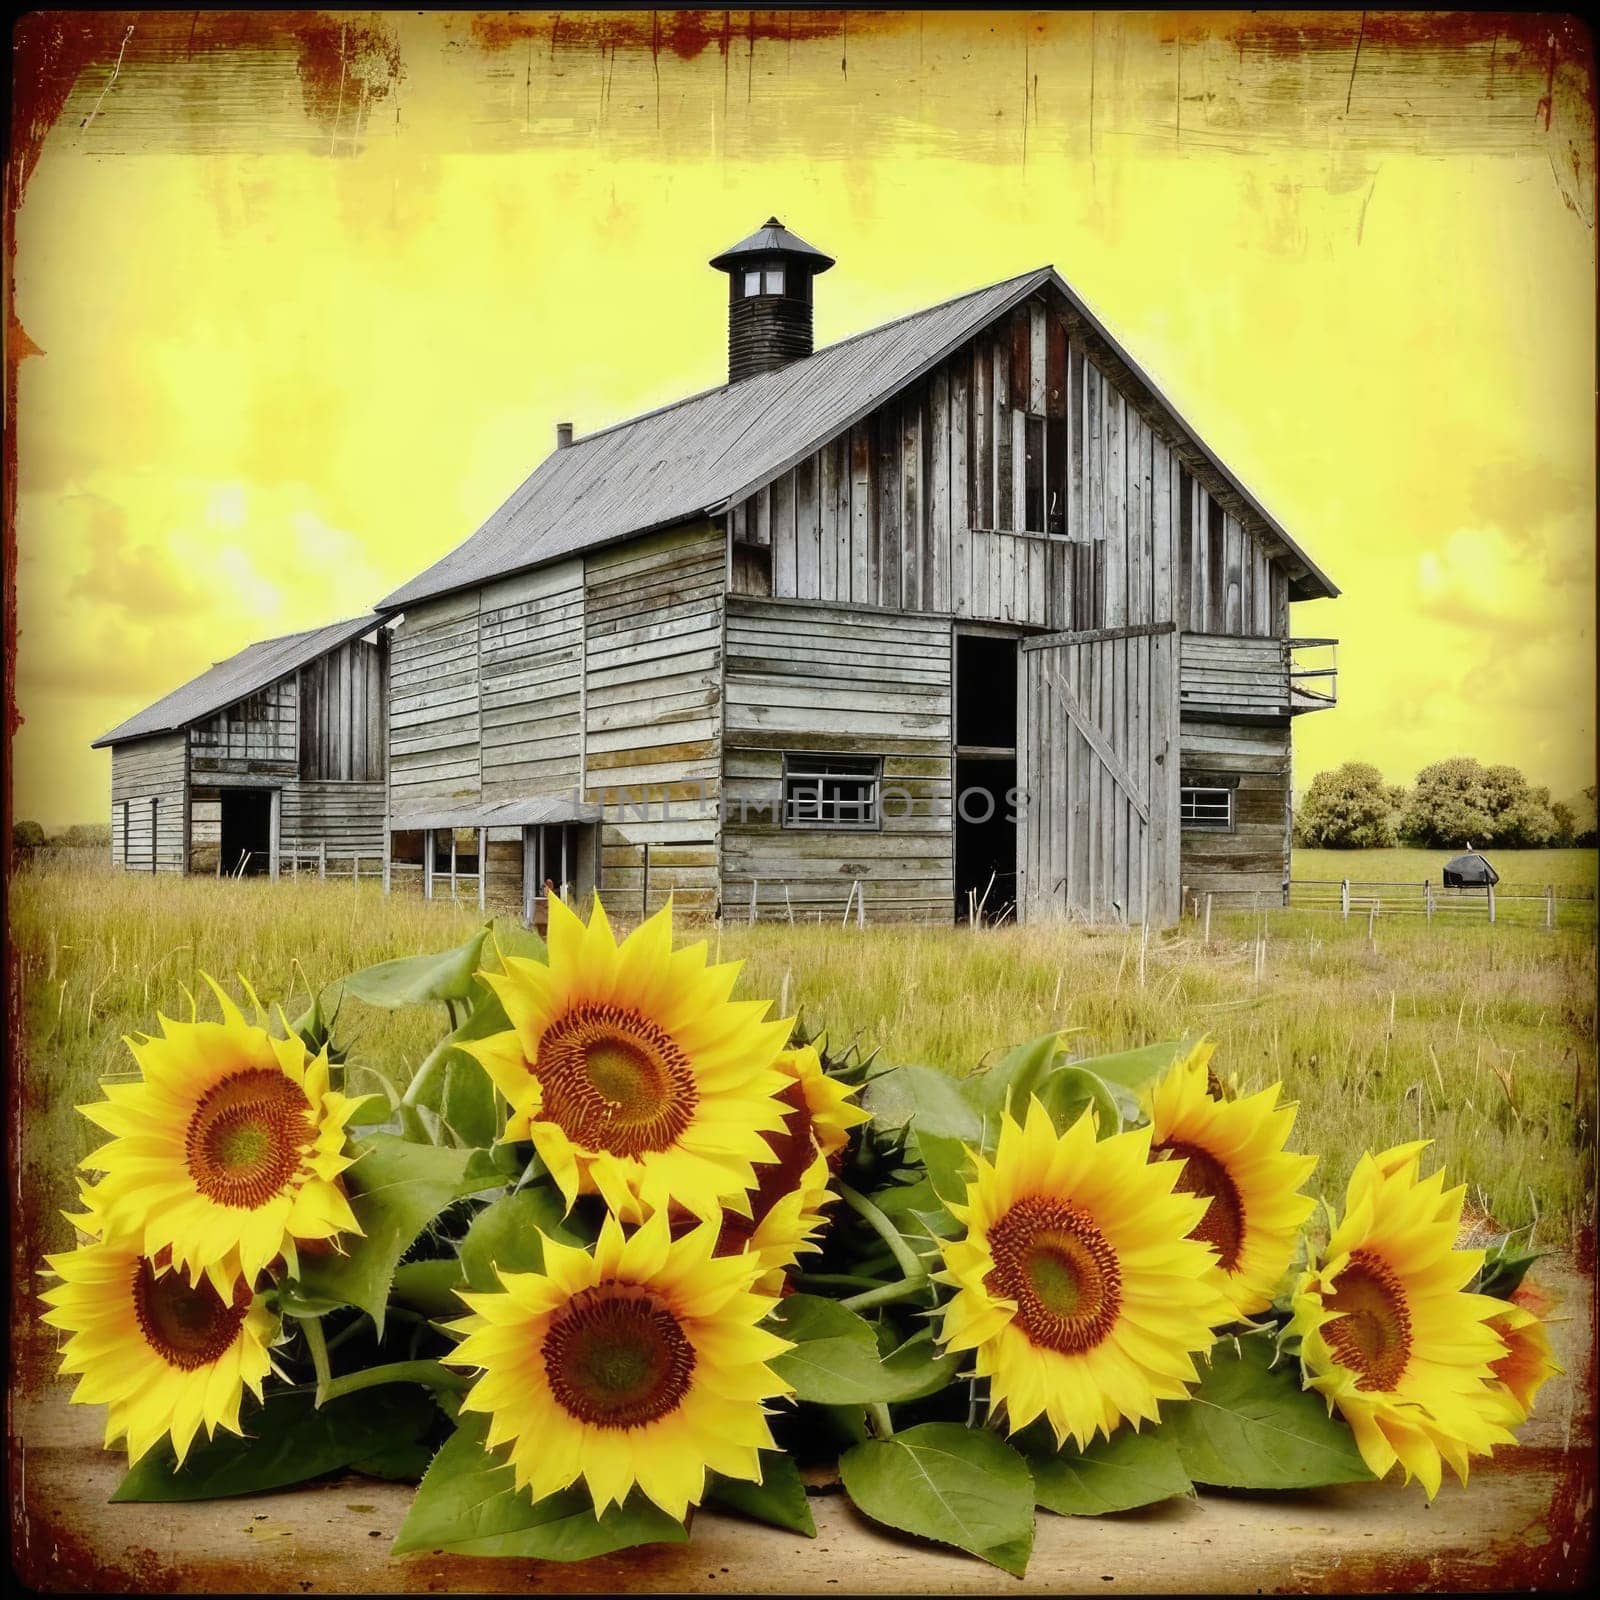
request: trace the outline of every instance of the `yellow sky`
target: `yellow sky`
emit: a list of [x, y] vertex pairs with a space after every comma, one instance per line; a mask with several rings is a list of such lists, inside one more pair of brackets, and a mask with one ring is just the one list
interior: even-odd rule
[[[1296, 632], [1339, 636], [1341, 707], [1296, 722], [1296, 783], [1347, 757], [1376, 761], [1393, 782], [1455, 752], [1516, 763], [1563, 796], [1594, 780], [1594, 133], [1563, 57], [1549, 129], [1538, 127], [1539, 37], [1467, 41], [1424, 81], [1414, 40], [1359, 35], [1358, 15], [1265, 37], [1239, 18], [928, 16], [840, 27], [838, 17], [649, 48], [650, 28], [528, 15], [502, 27], [439, 15], [325, 22], [317, 45], [182, 54], [138, 15], [113, 77], [120, 23], [76, 80], [29, 183], [16, 223], [16, 313], [36, 347], [19, 375], [18, 701], [13, 813], [55, 824], [106, 816], [110, 760], [87, 743], [112, 724], [251, 640], [359, 612], [470, 533], [548, 451], [558, 418], [585, 431], [722, 381], [726, 286], [705, 259], [774, 213], [840, 262], [817, 286], [819, 343], [1040, 263], [1054, 262], [1220, 453], [1345, 590], [1340, 600], [1296, 607]], [[1396, 134], [1398, 103], [1427, 113]]]

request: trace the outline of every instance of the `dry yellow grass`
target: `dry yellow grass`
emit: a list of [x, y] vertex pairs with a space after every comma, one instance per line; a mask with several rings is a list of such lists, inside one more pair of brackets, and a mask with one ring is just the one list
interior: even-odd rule
[[[1258, 917], [1216, 915], [1209, 949], [1192, 925], [1142, 941], [1139, 934], [1059, 929], [854, 928], [726, 925], [703, 930], [725, 957], [747, 961], [740, 992], [771, 997], [897, 1059], [968, 1072], [996, 1050], [1054, 1027], [1072, 1027], [1085, 1054], [1205, 1031], [1221, 1043], [1220, 1066], [1249, 1088], [1282, 1078], [1301, 1106], [1296, 1142], [1323, 1155], [1318, 1181], [1336, 1194], [1360, 1150], [1424, 1135], [1476, 1205], [1508, 1227], [1537, 1223], [1539, 1240], [1562, 1243], [1588, 1214], [1594, 1121], [1596, 964], [1593, 931], [1380, 922], [1372, 944], [1365, 923], [1310, 913], [1272, 912], [1262, 953]], [[12, 909], [24, 1027], [23, 1090], [25, 1197], [38, 1206], [65, 1202], [71, 1165], [89, 1146], [90, 1129], [70, 1108], [94, 1093], [98, 1077], [128, 1066], [122, 1036], [182, 1007], [200, 972], [248, 978], [262, 996], [301, 1010], [311, 991], [347, 972], [391, 956], [458, 943], [477, 925], [476, 908], [383, 897], [377, 886], [158, 879], [40, 861], [14, 879]], [[442, 1012], [382, 1013], [351, 1005], [339, 1024], [356, 1057], [377, 1060], [403, 1080], [443, 1026]]]

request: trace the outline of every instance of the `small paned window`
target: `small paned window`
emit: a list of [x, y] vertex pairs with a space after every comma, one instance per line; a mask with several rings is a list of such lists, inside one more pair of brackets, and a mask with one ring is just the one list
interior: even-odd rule
[[784, 756], [783, 785], [783, 822], [785, 827], [852, 830], [872, 830], [880, 827], [881, 758], [797, 753]]
[[1180, 791], [1180, 819], [1182, 828], [1189, 830], [1212, 831], [1232, 831], [1234, 824], [1234, 790], [1224, 787], [1183, 786]]

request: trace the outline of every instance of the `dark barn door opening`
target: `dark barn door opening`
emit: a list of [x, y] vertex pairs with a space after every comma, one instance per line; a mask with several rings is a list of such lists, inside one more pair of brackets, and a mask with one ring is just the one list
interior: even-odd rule
[[266, 875], [270, 870], [272, 790], [253, 789], [222, 789], [220, 793], [221, 873], [231, 876], [239, 873], [242, 861], [244, 875]]
[[1017, 725], [1017, 648], [1015, 639], [996, 635], [958, 633], [955, 665], [954, 868], [956, 921], [992, 924], [1014, 916], [1017, 878], [1016, 751]]

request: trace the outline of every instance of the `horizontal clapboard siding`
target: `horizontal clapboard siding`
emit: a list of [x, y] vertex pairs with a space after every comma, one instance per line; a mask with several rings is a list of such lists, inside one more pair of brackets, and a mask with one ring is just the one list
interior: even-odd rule
[[712, 913], [718, 904], [719, 799], [721, 788], [722, 609], [725, 591], [725, 546], [721, 527], [700, 522], [587, 556], [584, 575], [584, 778], [587, 799], [603, 806], [601, 885], [607, 897], [630, 909], [655, 908], [672, 895], [682, 910]]
[[282, 851], [314, 851], [324, 845], [330, 860], [358, 854], [381, 855], [384, 843], [384, 787], [382, 782], [344, 782], [308, 780], [285, 785], [281, 795], [280, 838]]
[[1186, 720], [1182, 724], [1181, 784], [1219, 782], [1234, 790], [1234, 829], [1230, 832], [1184, 829], [1181, 836], [1180, 877], [1191, 902], [1211, 892], [1216, 904], [1280, 905], [1289, 874], [1291, 739], [1288, 723], [1258, 726]]
[[388, 717], [390, 803], [393, 814], [421, 811], [435, 804], [478, 800], [481, 795], [481, 735], [478, 649], [479, 593], [474, 591], [423, 605], [406, 615], [390, 642]]
[[[858, 611], [844, 606], [729, 598], [725, 727], [726, 814], [722, 850], [725, 905], [730, 915], [747, 914], [754, 882], [759, 917], [841, 916], [855, 880], [864, 886], [868, 921], [949, 919], [953, 908], [951, 758], [951, 631], [947, 620]], [[785, 751], [880, 756], [887, 803], [880, 831], [786, 830], [781, 819], [782, 764]]]
[[182, 731], [129, 741], [112, 747], [112, 858], [114, 865], [134, 871], [182, 872], [185, 867], [187, 828], [186, 810], [187, 736]]
[[488, 801], [578, 792], [582, 737], [584, 596], [583, 562], [572, 559], [484, 589], [479, 617], [483, 798]]
[[1188, 633], [1181, 637], [1181, 703], [1185, 716], [1286, 716], [1289, 712], [1288, 662], [1282, 641], [1275, 638], [1248, 638]]

